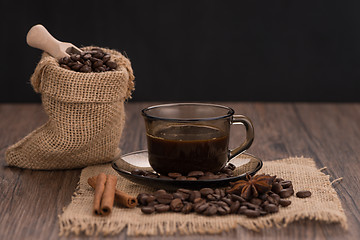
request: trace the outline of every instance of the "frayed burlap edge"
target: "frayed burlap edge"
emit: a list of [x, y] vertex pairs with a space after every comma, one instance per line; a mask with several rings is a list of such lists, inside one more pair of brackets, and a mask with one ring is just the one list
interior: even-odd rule
[[[229, 232], [237, 228], [237, 226], [241, 226], [253, 231], [259, 232], [263, 229], [272, 227], [283, 228], [296, 221], [303, 220], [310, 220], [328, 223], [338, 223], [344, 230], [348, 229], [347, 219], [336, 192], [331, 185], [339, 179], [330, 182], [330, 176], [323, 173], [324, 168], [316, 169], [319, 175], [326, 178], [328, 182], [328, 186], [332, 191], [327, 192], [332, 197], [337, 199], [337, 209], [332, 210], [328, 209], [319, 211], [319, 210], [281, 216], [274, 214], [269, 215], [255, 219], [251, 219], [237, 215], [233, 215], [232, 221], [214, 221], [214, 217], [208, 217], [198, 216], [202, 218], [200, 222], [175, 218], [169, 220], [158, 222], [150, 221], [146, 221], [147, 215], [143, 215], [145, 222], [135, 223], [125, 219], [119, 219], [110, 222], [105, 218], [101, 218], [96, 221], [89, 218], [74, 218], [70, 219], [63, 215], [59, 215], [60, 232], [59, 236], [68, 236], [72, 234], [78, 235], [83, 234], [87, 236], [96, 236], [101, 234], [105, 236], [110, 235], [117, 235], [127, 227], [127, 236], [153, 236], [160, 235], [167, 236], [177, 234], [183, 235], [202, 234], [219, 234], [225, 232]], [[265, 167], [268, 163], [294, 164], [307, 164], [308, 166], [316, 168], [316, 165], [312, 158], [296, 157], [267, 162], [263, 163]], [[79, 182], [78, 186], [73, 196], [73, 199], [83, 193]], [[139, 209], [132, 209], [135, 211], [139, 211]], [[219, 216], [216, 218], [221, 218], [224, 216]], [[171, 213], [176, 215], [177, 213]]]

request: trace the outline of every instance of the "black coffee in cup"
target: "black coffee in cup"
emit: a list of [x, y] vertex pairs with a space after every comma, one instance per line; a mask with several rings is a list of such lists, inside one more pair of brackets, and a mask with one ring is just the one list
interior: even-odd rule
[[[151, 166], [155, 171], [165, 175], [169, 173], [180, 173], [186, 175], [192, 171], [212, 172], [214, 173], [220, 171], [230, 160], [250, 147], [253, 141], [254, 135], [254, 130], [250, 119], [243, 115], [234, 115], [234, 110], [228, 107], [219, 105], [202, 103], [179, 103], [175, 104], [166, 104], [149, 107], [142, 110], [142, 114], [144, 118], [147, 137], [149, 162]], [[230, 131], [230, 126], [234, 124], [241, 124], [245, 126], [246, 139], [236, 148], [232, 150], [228, 150]]]
[[155, 132], [153, 135], [147, 134], [148, 147], [149, 151], [149, 162], [155, 171], [163, 174], [167, 174], [170, 172], [179, 172], [185, 175], [190, 172], [195, 170], [204, 171], [215, 172], [224, 167], [227, 162], [228, 156], [228, 144], [229, 138], [228, 134], [221, 130], [212, 126], [196, 125], [173, 125]]

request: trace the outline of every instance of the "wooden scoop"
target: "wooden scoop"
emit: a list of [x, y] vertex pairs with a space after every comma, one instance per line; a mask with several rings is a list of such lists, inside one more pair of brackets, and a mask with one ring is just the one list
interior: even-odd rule
[[38, 24], [32, 27], [27, 34], [26, 39], [28, 45], [32, 47], [40, 49], [47, 52], [48, 53], [55, 58], [59, 60], [59, 59], [64, 57], [69, 56], [69, 53], [76, 53], [80, 54], [82, 51], [71, 43], [63, 42], [59, 41], [52, 36], [43, 25]]

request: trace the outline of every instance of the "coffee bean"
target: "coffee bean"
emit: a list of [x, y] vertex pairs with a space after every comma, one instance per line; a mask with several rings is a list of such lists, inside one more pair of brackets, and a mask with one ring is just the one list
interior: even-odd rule
[[181, 210], [182, 213], [187, 214], [191, 212], [193, 208], [193, 204], [188, 202], [186, 202]]
[[273, 182], [272, 189], [273, 192], [278, 194], [283, 188], [281, 184], [277, 182], [275, 182], [274, 184]]
[[231, 194], [230, 197], [231, 195], [231, 200], [236, 201], [243, 202], [247, 201], [245, 199], [240, 196], [235, 194]]
[[280, 183], [283, 188], [288, 188], [292, 186], [292, 182], [290, 181], [281, 181]]
[[251, 203], [255, 205], [259, 205], [258, 206], [262, 203], [262, 200], [258, 198], [254, 198], [250, 200]]
[[154, 207], [156, 212], [161, 213], [166, 212], [170, 210], [170, 206], [165, 204], [156, 204], [158, 205], [154, 205]]
[[237, 213], [239, 209], [241, 204], [240, 203], [239, 201], [234, 201], [236, 202], [232, 202], [232, 204], [230, 206], [230, 213]]
[[166, 193], [164, 194], [157, 195], [156, 199], [157, 199], [158, 202], [164, 204], [168, 204], [174, 199], [172, 194]]
[[156, 197], [152, 195], [148, 196], [146, 199], [147, 205], [152, 202], [156, 200]]
[[59, 66], [68, 70], [72, 70], [68, 65], [62, 64]]
[[240, 214], [244, 214], [245, 211], [248, 210], [247, 206], [241, 206], [238, 211], [237, 213]]
[[260, 211], [258, 210], [252, 210], [248, 209], [244, 211], [243, 214], [250, 218], [255, 218], [260, 216]]
[[210, 188], [203, 188], [199, 190], [201, 191], [200, 192], [202, 196], [206, 196], [210, 194], [213, 194], [214, 192], [214, 190]]
[[189, 199], [190, 202], [195, 202], [193, 201], [197, 198], [201, 198], [201, 193], [199, 191], [195, 190], [194, 192], [193, 190], [190, 194]]
[[306, 198], [311, 196], [311, 192], [307, 190], [302, 190], [304, 191], [298, 191], [296, 194], [297, 197], [300, 198]]
[[177, 198], [173, 199], [170, 203], [170, 209], [175, 212], [180, 212], [184, 206], [184, 205], [181, 199]]
[[198, 179], [194, 177], [187, 177], [186, 180], [189, 181], [197, 181]]
[[168, 176], [175, 179], [176, 178], [182, 176], [182, 174], [181, 173], [177, 173], [173, 172], [174, 173], [168, 173]]
[[221, 200], [228, 204], [228, 206], [232, 206], [231, 205], [233, 201], [231, 199], [227, 198], [224, 198]]
[[145, 214], [151, 214], [155, 212], [155, 208], [152, 206], [145, 206], [141, 208], [141, 211]]
[[[88, 73], [92, 71], [97, 72], [102, 72], [111, 70], [115, 70], [117, 66], [116, 62], [110, 60], [111, 56], [110, 54], [106, 54], [100, 49], [96, 49], [89, 51], [84, 51], [79, 54], [70, 53], [69, 56], [59, 59], [59, 63], [61, 67], [70, 70], [81, 72]], [[84, 65], [89, 67], [83, 67]]]
[[112, 69], [115, 69], [117, 66], [116, 62], [111, 61], [107, 61], [105, 64]]
[[178, 198], [182, 200], [185, 200], [184, 195], [182, 193], [176, 192], [174, 194], [173, 192], [173, 197], [176, 198]]
[[180, 176], [175, 179], [177, 180], [187, 180], [187, 177], [185, 176]]
[[212, 205], [209, 205], [207, 209], [202, 213], [207, 216], [212, 216], [216, 214], [218, 209], [217, 208], [215, 205], [211, 204]]
[[290, 205], [291, 203], [291, 201], [290, 200], [282, 199], [281, 199], [280, 198], [279, 203], [282, 207], [286, 207]]
[[294, 193], [295, 192], [291, 189], [289, 188], [285, 188], [287, 189], [284, 189], [279, 192], [279, 196], [282, 198], [287, 198], [293, 195]]
[[102, 59], [103, 62], [105, 63], [110, 60], [111, 56], [109, 54], [105, 54]]
[[206, 210], [209, 206], [209, 204], [205, 202], [206, 203], [198, 204], [194, 205], [194, 209], [196, 213], [201, 213]]
[[269, 213], [274, 213], [279, 211], [278, 205], [277, 207], [275, 204], [271, 204], [271, 203], [269, 204], [265, 206], [264, 205], [264, 210]]
[[193, 171], [189, 172], [187, 176], [190, 177], [194, 177], [198, 178], [202, 176], [204, 176], [204, 172], [200, 171]]

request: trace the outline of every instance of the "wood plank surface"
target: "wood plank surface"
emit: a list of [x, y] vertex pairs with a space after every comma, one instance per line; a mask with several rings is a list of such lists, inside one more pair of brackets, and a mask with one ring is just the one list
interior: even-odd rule
[[[246, 115], [252, 119], [255, 129], [255, 140], [252, 147], [247, 151], [266, 161], [295, 156], [312, 157], [316, 162], [318, 167], [327, 167], [326, 173], [331, 176], [331, 180], [342, 177], [342, 182], [333, 184], [340, 198], [348, 219], [349, 229], [346, 233], [338, 224], [327, 224], [314, 221], [304, 221], [291, 224], [287, 227], [280, 229], [274, 228], [266, 229], [260, 232], [252, 232], [241, 227], [234, 231], [213, 236], [209, 235], [174, 236], [164, 237], [141, 237], [136, 239], [247, 239], [360, 239], [360, 159], [360, 103], [354, 103], [253, 103], [219, 102], [233, 108], [236, 113]], [[47, 118], [40, 104], [0, 104], [0, 239], [84, 239], [83, 236], [59, 237], [58, 215], [62, 213], [62, 209], [70, 203], [72, 195], [79, 179], [81, 169], [58, 171], [39, 171], [25, 170], [6, 166], [4, 155], [7, 147], [23, 137], [39, 126], [46, 122]], [[126, 124], [120, 145], [122, 152], [126, 153], [146, 148], [146, 143], [143, 120], [140, 114], [140, 109], [156, 103], [140, 102], [140, 103], [126, 103]], [[235, 147], [242, 138], [244, 129], [238, 126], [232, 128], [230, 146]], [[93, 237], [85, 239], [135, 239], [126, 236], [124, 230], [120, 235], [112, 237]]]

